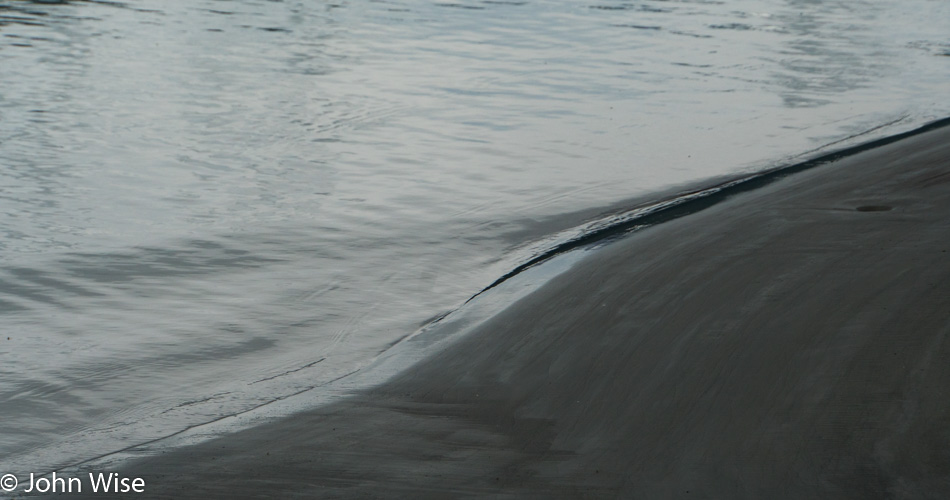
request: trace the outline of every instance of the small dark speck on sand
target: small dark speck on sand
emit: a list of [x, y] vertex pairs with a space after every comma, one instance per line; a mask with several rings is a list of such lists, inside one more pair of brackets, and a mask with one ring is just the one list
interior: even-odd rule
[[885, 205], [868, 205], [856, 207], [856, 210], [862, 212], [874, 212], [889, 211], [893, 208]]

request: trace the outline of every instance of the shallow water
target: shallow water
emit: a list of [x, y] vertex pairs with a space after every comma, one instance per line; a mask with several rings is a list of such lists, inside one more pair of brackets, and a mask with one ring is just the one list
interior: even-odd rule
[[782, 164], [827, 149], [904, 130], [950, 113], [950, 3], [930, 0], [844, 2], [815, 0], [580, 2], [287, 1], [0, 2], [0, 378], [0, 470], [43, 471], [145, 442], [315, 387], [358, 369], [430, 319], [449, 311], [594, 213], [678, 184]]

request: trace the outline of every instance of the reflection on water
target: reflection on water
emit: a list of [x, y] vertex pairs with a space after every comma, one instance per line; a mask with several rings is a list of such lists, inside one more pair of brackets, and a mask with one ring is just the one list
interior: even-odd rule
[[558, 231], [583, 221], [578, 214], [679, 183], [773, 164], [888, 123], [880, 135], [950, 113], [946, 2], [780, 0], [700, 1], [490, 1], [434, 2], [407, 0], [332, 3], [299, 1], [0, 1], [0, 327], [0, 469], [42, 470], [130, 446], [323, 384], [357, 369], [432, 317], [451, 309], [524, 259]]

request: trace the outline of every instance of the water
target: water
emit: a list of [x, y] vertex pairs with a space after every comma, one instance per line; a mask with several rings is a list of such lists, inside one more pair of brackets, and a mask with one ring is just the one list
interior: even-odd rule
[[349, 2], [178, 0], [113, 2], [0, 0], [0, 471], [39, 472], [126, 448], [320, 386], [359, 369], [431, 319], [452, 310], [500, 276], [591, 218], [676, 185], [779, 165], [822, 151], [908, 129], [950, 113], [950, 3], [938, 0], [576, 1], [472, 1], [445, 3], [411, 0]]

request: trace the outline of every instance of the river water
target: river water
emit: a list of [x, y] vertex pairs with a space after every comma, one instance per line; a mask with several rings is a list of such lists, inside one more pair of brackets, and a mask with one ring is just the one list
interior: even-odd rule
[[0, 0], [0, 471], [41, 472], [122, 449], [323, 385], [362, 367], [431, 319], [454, 309], [484, 287], [577, 227], [674, 186], [786, 164], [823, 151], [909, 129], [950, 113], [950, 2], [939, 0], [668, 0], [424, 1], [420, 0], [308, 1], [219, 0], [45, 1]]

